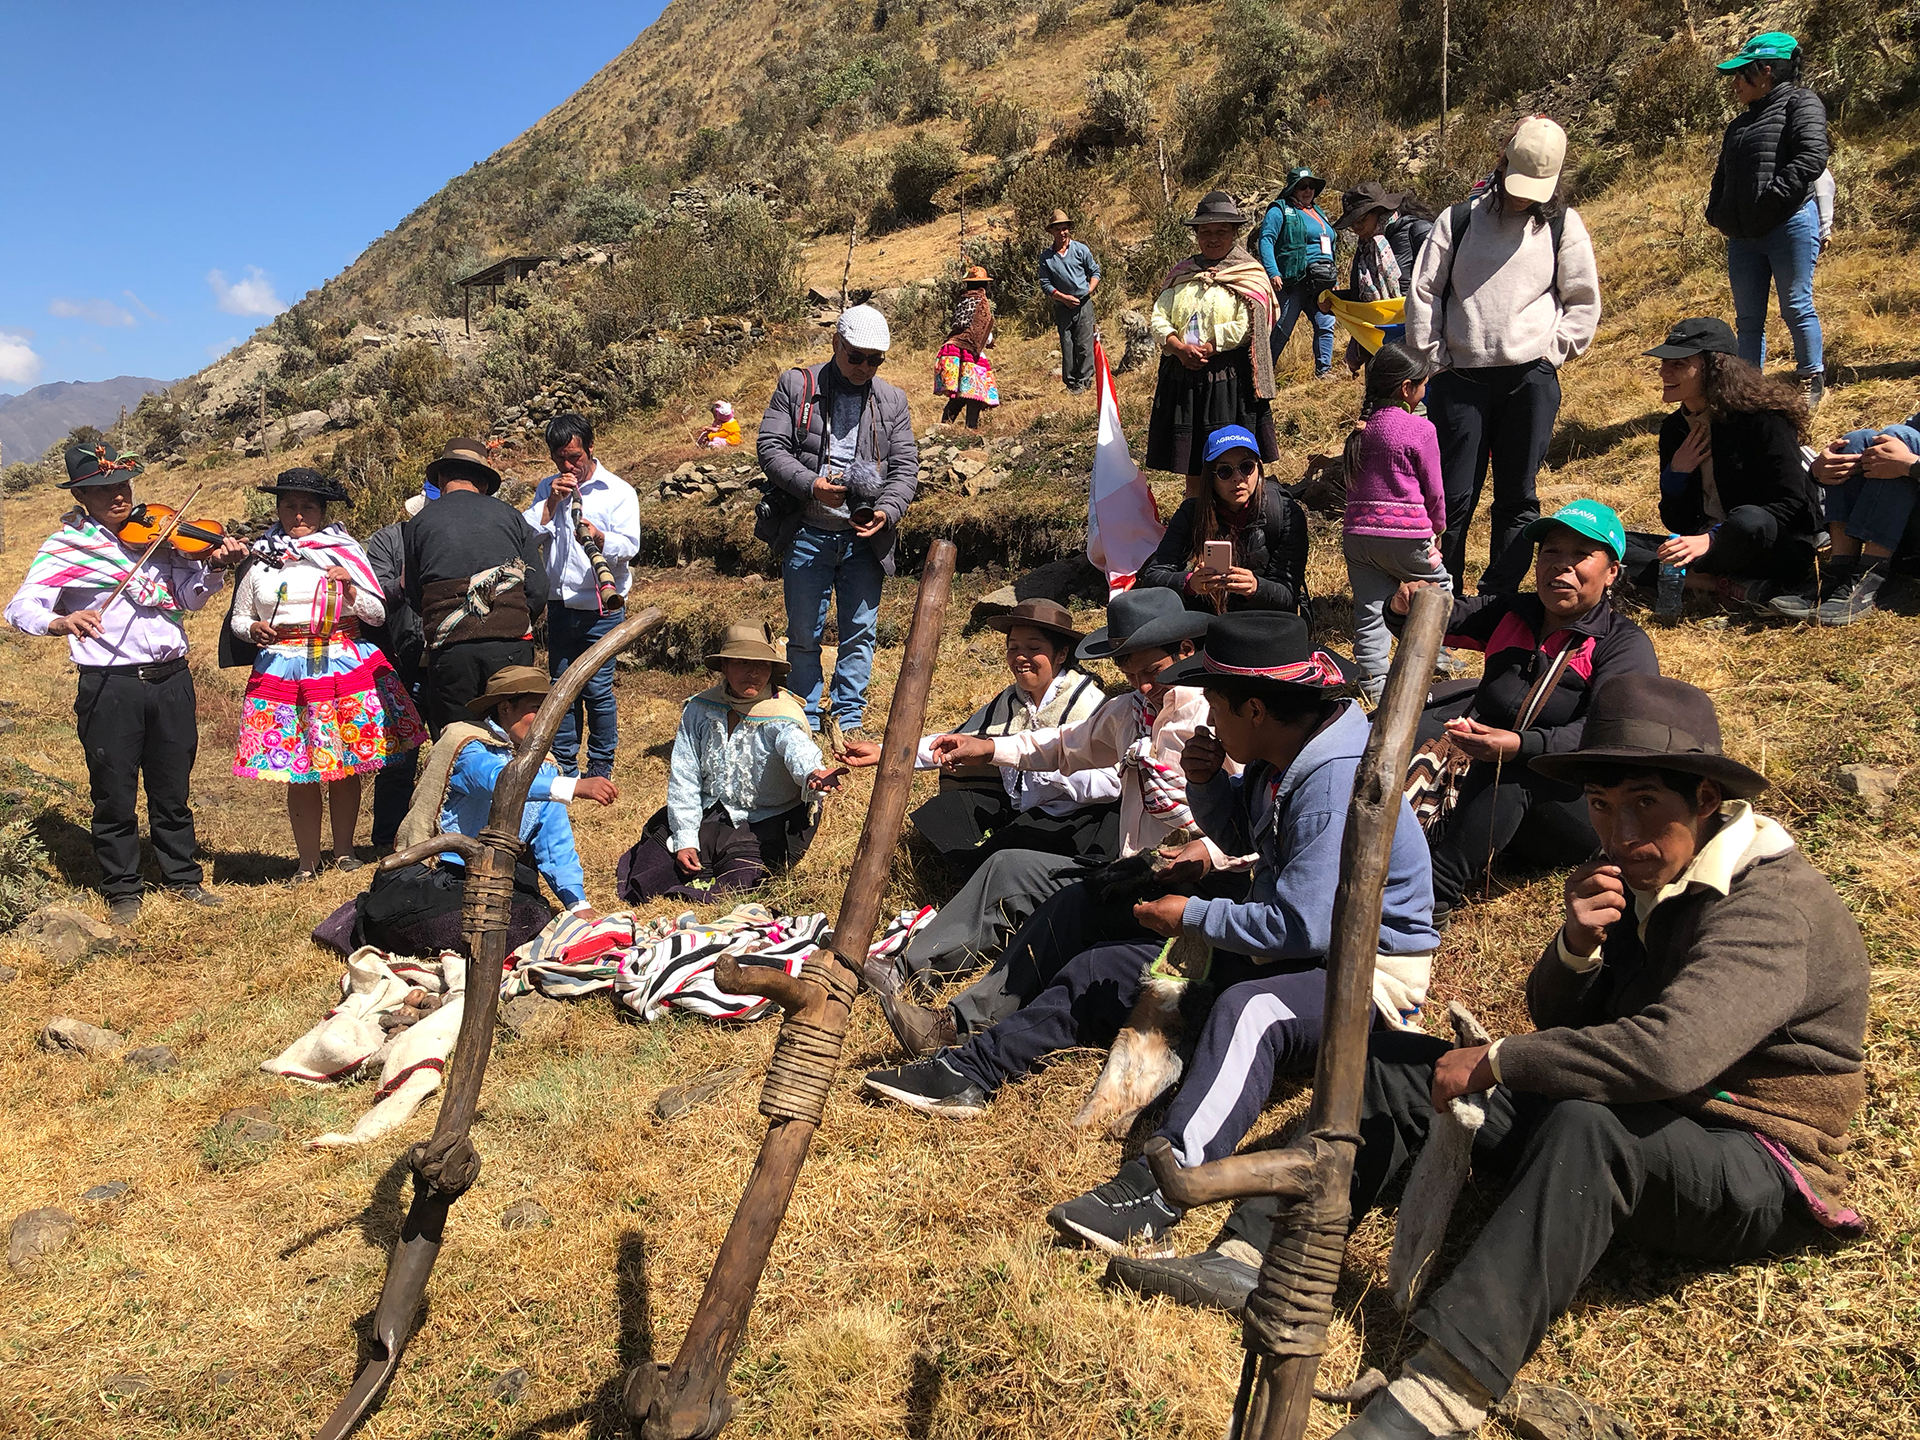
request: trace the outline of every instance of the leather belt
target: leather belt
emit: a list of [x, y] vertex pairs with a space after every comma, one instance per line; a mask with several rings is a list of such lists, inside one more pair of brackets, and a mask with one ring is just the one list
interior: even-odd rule
[[160, 662], [114, 666], [77, 666], [82, 674], [97, 674], [113, 676], [130, 676], [147, 683], [157, 683], [170, 678], [188, 668], [188, 660], [184, 656]]

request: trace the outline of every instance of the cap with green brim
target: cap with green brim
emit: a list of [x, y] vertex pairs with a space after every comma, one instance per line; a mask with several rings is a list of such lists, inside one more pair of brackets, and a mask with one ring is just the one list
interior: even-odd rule
[[1798, 42], [1792, 35], [1784, 32], [1764, 32], [1750, 38], [1736, 55], [1719, 63], [1717, 68], [1722, 71], [1735, 71], [1757, 62], [1778, 62], [1792, 59], [1799, 51]]
[[1624, 558], [1625, 532], [1621, 519], [1612, 508], [1595, 500], [1581, 499], [1573, 502], [1549, 516], [1540, 517], [1529, 524], [1523, 533], [1525, 539], [1537, 542], [1555, 526], [1562, 526], [1607, 547], [1617, 562]]

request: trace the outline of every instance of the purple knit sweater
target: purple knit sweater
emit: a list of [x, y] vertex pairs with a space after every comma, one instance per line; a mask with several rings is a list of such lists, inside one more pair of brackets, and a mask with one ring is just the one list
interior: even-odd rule
[[1374, 411], [1363, 428], [1355, 474], [1349, 476], [1344, 521], [1345, 533], [1380, 537], [1437, 536], [1446, 529], [1446, 514], [1436, 430], [1429, 420], [1389, 404]]

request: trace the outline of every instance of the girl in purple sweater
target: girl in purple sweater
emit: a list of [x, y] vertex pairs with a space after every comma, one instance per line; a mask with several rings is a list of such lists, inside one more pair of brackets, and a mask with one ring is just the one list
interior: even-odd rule
[[1429, 370], [1425, 359], [1405, 345], [1385, 343], [1367, 364], [1361, 427], [1350, 436], [1344, 453], [1347, 479], [1343, 548], [1347, 560], [1354, 605], [1354, 656], [1362, 690], [1370, 702], [1378, 702], [1388, 669], [1391, 641], [1382, 612], [1403, 581], [1451, 586], [1435, 539], [1445, 531], [1446, 518], [1437, 435], [1432, 422], [1414, 413], [1426, 390]]

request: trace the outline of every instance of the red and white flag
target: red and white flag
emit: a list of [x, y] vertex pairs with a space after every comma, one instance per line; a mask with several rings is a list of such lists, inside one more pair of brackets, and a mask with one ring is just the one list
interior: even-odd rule
[[1165, 531], [1155, 499], [1140, 467], [1131, 458], [1118, 413], [1111, 374], [1102, 344], [1096, 340], [1094, 354], [1099, 426], [1090, 484], [1087, 551], [1090, 561], [1107, 573], [1110, 596], [1131, 588], [1139, 570], [1155, 551]]

